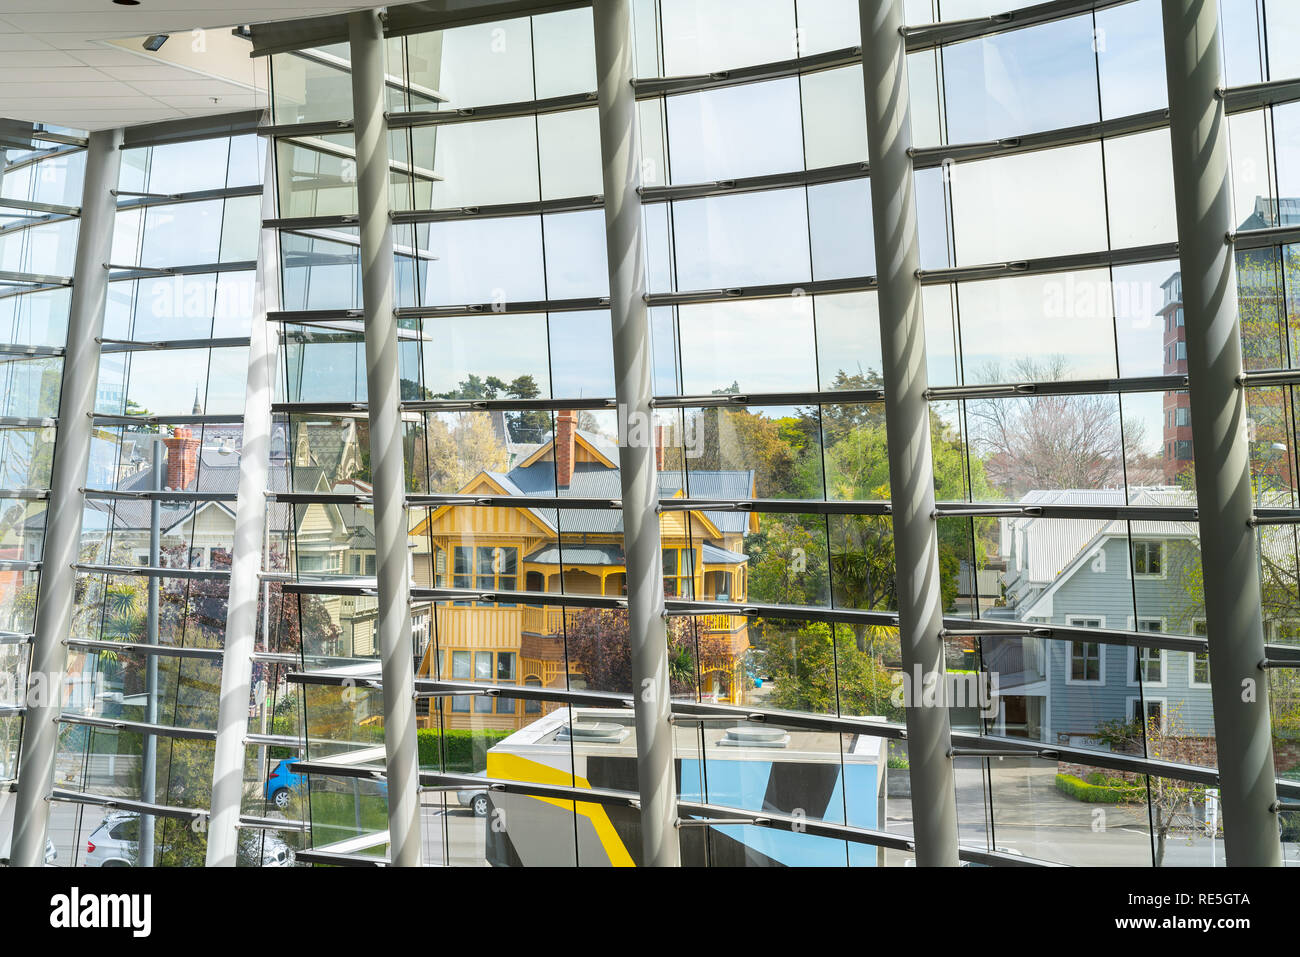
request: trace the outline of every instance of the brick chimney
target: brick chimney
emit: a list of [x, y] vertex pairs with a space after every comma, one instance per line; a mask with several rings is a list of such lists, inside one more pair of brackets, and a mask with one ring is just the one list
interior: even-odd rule
[[557, 413], [554, 446], [557, 488], [566, 488], [571, 484], [574, 468], [574, 437], [576, 429], [576, 416], [574, 410], [562, 410]]
[[192, 430], [186, 427], [176, 427], [170, 437], [164, 440], [167, 451], [167, 473], [165, 487], [174, 490], [188, 490], [196, 480], [198, 467], [198, 452], [202, 441], [193, 436]]

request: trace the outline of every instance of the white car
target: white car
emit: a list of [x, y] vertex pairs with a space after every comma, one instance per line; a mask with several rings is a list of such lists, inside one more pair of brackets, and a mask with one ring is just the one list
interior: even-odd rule
[[[88, 867], [103, 867], [134, 866], [138, 855], [140, 816], [135, 812], [120, 811], [106, 816], [88, 838], [86, 852], [81, 863]], [[295, 867], [294, 851], [281, 839], [269, 834], [264, 838], [257, 832], [252, 832], [240, 842], [248, 856], [255, 856], [260, 850], [262, 867]]]
[[[490, 804], [486, 789], [478, 789], [468, 788], [455, 791], [458, 803], [462, 806], [471, 808], [477, 817], [486, 817], [490, 808]], [[486, 771], [472, 772], [472, 776], [481, 777], [486, 777]]]

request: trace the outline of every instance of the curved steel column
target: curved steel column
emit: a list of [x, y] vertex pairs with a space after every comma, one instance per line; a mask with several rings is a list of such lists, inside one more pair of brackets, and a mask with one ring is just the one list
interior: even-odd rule
[[378, 600], [377, 641], [381, 655], [391, 865], [420, 866], [421, 848], [413, 652], [409, 599], [408, 537], [399, 382], [397, 323], [393, 308], [394, 256], [389, 195], [389, 148], [385, 104], [385, 53], [380, 11], [370, 10], [348, 15], [351, 57], [367, 375], [371, 477], [373, 486]]
[[[270, 480], [269, 459], [276, 350], [265, 316], [279, 307], [278, 237], [274, 229], [261, 228], [250, 329], [250, 343], [226, 626], [206, 857], [207, 866], [236, 866], [252, 671], [252, 655], [254, 651], [267, 514], [266, 492]], [[275, 218], [275, 149], [268, 148], [260, 217], [266, 221]]]
[[1185, 322], [1190, 409], [1202, 557], [1213, 561], [1213, 573], [1202, 576], [1227, 864], [1231, 866], [1281, 866], [1281, 848], [1277, 814], [1270, 809], [1276, 800], [1267, 672], [1258, 666], [1265, 657], [1257, 551], [1252, 525], [1252, 492], [1244, 389], [1237, 381], [1243, 370], [1233, 247], [1226, 237], [1234, 230], [1225, 106], [1220, 94], [1220, 46], [1216, 0], [1162, 0], [1173, 169]]
[[910, 691], [906, 714], [916, 864], [920, 866], [958, 866], [958, 832], [949, 717], [944, 694], [935, 705], [925, 706], [912, 675], [944, 677], [942, 607], [935, 510], [924, 325], [919, 270], [919, 244], [911, 147], [911, 123], [902, 0], [859, 0], [871, 193], [878, 278], [878, 294], [902, 666]]
[[58, 743], [59, 694], [67, 665], [67, 649], [62, 643], [71, 630], [76, 575], [73, 566], [79, 559], [84, 500], [83, 492], [89, 461], [102, 329], [108, 289], [108, 269], [117, 204], [112, 191], [118, 187], [123, 135], [120, 129], [92, 133], [89, 137], [56, 439], [28, 688], [28, 706], [24, 718], [18, 776], [11, 861], [15, 866], [40, 866], [43, 861]]
[[637, 764], [644, 866], [676, 866], [680, 865], [668, 671], [656, 462], [654, 451], [652, 361], [645, 282], [640, 194], [640, 147], [628, 0], [596, 0], [593, 6], [599, 117], [615, 375], [621, 435], [628, 437], [619, 448], [629, 611], [629, 634], [637, 743]]

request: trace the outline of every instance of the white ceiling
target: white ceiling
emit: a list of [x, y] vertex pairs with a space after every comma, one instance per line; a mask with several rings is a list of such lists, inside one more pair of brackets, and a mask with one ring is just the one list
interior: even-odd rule
[[[226, 6], [215, 0], [142, 0], [138, 6], [120, 6], [109, 0], [0, 0], [0, 118], [35, 121], [87, 131], [183, 117], [230, 112], [266, 106], [266, 59], [251, 59], [249, 43], [230, 34], [232, 26], [313, 16], [385, 4], [328, 0], [272, 0], [258, 7], [250, 0], [233, 0]], [[140, 37], [162, 32], [171, 36], [159, 52], [150, 54], [140, 46]]]

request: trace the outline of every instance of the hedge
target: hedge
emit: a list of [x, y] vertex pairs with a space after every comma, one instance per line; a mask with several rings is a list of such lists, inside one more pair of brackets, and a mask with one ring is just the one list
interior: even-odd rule
[[1146, 793], [1145, 788], [1140, 785], [1091, 783], [1069, 774], [1058, 773], [1055, 779], [1057, 790], [1065, 795], [1086, 803], [1109, 804], [1126, 803], [1141, 799]]
[[[419, 729], [417, 733], [420, 768], [443, 768], [450, 773], [469, 773], [484, 770], [486, 766], [486, 750], [515, 732], [503, 729], [453, 729], [442, 731], [435, 729]], [[442, 763], [443, 755], [440, 751], [440, 744], [445, 750], [445, 769]]]

